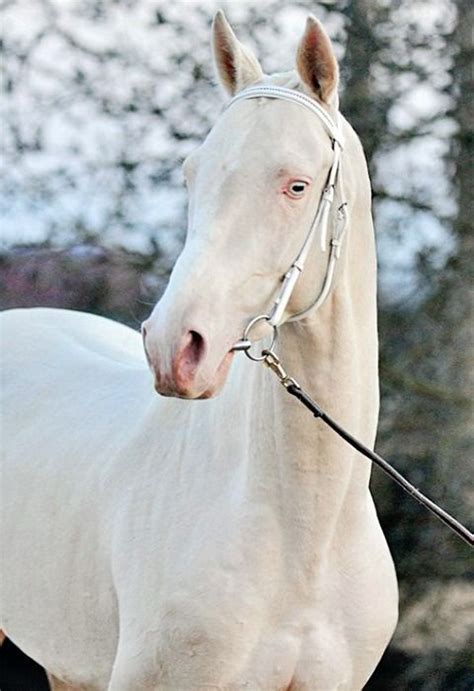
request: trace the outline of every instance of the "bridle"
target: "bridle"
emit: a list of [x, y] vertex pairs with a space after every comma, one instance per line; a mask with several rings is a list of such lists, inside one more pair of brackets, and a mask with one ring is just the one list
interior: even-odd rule
[[[296, 380], [288, 375], [274, 350], [278, 332], [286, 308], [299, 277], [303, 272], [308, 254], [319, 231], [321, 251], [326, 250], [330, 214], [335, 200], [337, 190], [340, 202], [329, 242], [329, 253], [326, 271], [321, 290], [308, 307], [289, 317], [286, 321], [297, 321], [320, 307], [330, 294], [333, 284], [336, 264], [340, 255], [348, 220], [347, 204], [345, 200], [341, 159], [343, 147], [343, 139], [340, 126], [341, 117], [337, 112], [336, 121], [316, 101], [301, 93], [284, 87], [262, 85], [248, 88], [236, 95], [230, 102], [228, 106], [246, 99], [263, 98], [279, 99], [298, 104], [308, 109], [320, 119], [332, 142], [333, 159], [318, 207], [300, 250], [283, 279], [282, 286], [268, 314], [259, 315], [250, 320], [244, 331], [242, 339], [234, 345], [233, 350], [242, 350], [251, 360], [261, 361], [275, 374], [286, 391], [300, 401], [315, 417], [319, 418], [355, 449], [373, 462], [415, 499], [430, 511], [459, 537], [473, 548], [474, 534], [415, 487], [382, 457], [356, 439], [327, 414], [301, 387]], [[261, 355], [251, 354], [250, 332], [259, 321], [266, 321], [273, 329], [272, 342], [268, 349], [262, 350]]]
[[320, 307], [328, 297], [333, 286], [336, 264], [340, 256], [348, 220], [347, 205], [344, 192], [342, 169], [343, 138], [340, 123], [341, 116], [338, 112], [336, 122], [331, 116], [318, 102], [302, 93], [288, 88], [268, 85], [249, 87], [237, 94], [229, 103], [227, 107], [244, 100], [259, 98], [279, 99], [298, 104], [313, 113], [319, 118], [331, 140], [333, 156], [326, 183], [317, 209], [299, 252], [282, 280], [282, 285], [268, 314], [258, 315], [249, 322], [240, 341], [235, 344], [233, 350], [243, 350], [252, 360], [264, 360], [263, 356], [253, 355], [250, 351], [249, 333], [258, 322], [265, 321], [273, 328], [273, 346], [285, 311], [299, 277], [303, 273], [306, 261], [316, 236], [320, 234], [320, 247], [322, 252], [326, 252], [330, 215], [337, 195], [340, 201], [329, 241], [329, 252], [325, 275], [320, 291], [308, 307], [288, 317], [286, 321], [295, 321], [301, 319]]

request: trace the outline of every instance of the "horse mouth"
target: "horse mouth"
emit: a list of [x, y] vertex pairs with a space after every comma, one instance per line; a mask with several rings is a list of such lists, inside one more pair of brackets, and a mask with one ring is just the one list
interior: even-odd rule
[[196, 390], [193, 386], [183, 387], [179, 387], [176, 383], [169, 380], [155, 380], [155, 390], [160, 396], [179, 398], [185, 400], [206, 400], [217, 396], [222, 390], [226, 381], [233, 358], [235, 354], [231, 349], [226, 354], [219, 365], [212, 379], [205, 389]]
[[197, 397], [198, 400], [203, 400], [217, 396], [221, 391], [227, 379], [228, 373], [235, 353], [231, 349], [224, 357], [217, 370], [213, 381], [210, 387]]

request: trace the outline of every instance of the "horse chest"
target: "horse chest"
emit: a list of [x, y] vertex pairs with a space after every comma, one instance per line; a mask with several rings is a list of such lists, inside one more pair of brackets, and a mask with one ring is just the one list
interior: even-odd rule
[[[170, 525], [161, 532], [167, 538], [132, 558], [120, 571], [129, 575], [135, 573], [125, 590], [118, 584], [120, 617], [123, 624], [115, 669], [118, 675], [122, 664], [130, 689], [146, 687], [147, 679], [159, 681], [164, 689], [220, 688], [229, 691], [240, 689], [275, 691], [288, 688], [297, 689], [352, 689], [354, 653], [361, 659], [366, 648], [370, 651], [381, 636], [386, 640], [387, 622], [377, 622], [378, 613], [367, 608], [364, 593], [375, 588], [372, 575], [357, 567], [359, 579], [356, 583], [339, 580], [337, 562], [330, 561], [320, 573], [309, 574], [289, 549], [287, 537], [273, 511], [264, 505], [231, 510], [229, 496], [209, 511], [178, 528]], [[383, 613], [384, 599], [373, 608]], [[140, 567], [131, 573], [131, 563], [138, 563]], [[121, 681], [116, 689], [129, 688]], [[356, 609], [357, 622], [349, 613]]]
[[222, 519], [215, 528], [212, 541], [199, 541], [196, 536], [206, 528], [202, 525], [189, 534], [187, 542], [181, 542], [181, 552], [172, 547], [171, 552], [177, 554], [172, 577], [159, 572], [154, 586], [155, 598], [150, 602], [142, 585], [132, 588], [145, 607], [138, 602], [131, 609], [132, 615], [123, 612], [124, 632], [119, 648], [127, 651], [128, 663], [123, 662], [126, 676], [132, 675], [131, 689], [152, 679], [158, 680], [165, 689], [219, 688], [228, 690], [245, 689], [270, 691], [288, 688], [299, 666], [306, 679], [321, 678], [330, 658], [327, 653], [343, 649], [343, 642], [324, 611], [317, 608], [313, 596], [295, 592], [285, 555], [283, 537], [272, 513], [261, 507], [239, 516], [239, 520], [227, 522]]
[[189, 596], [182, 597], [167, 602], [162, 615], [160, 628], [148, 640], [148, 649], [141, 647], [139, 655], [134, 655], [127, 672], [134, 681], [130, 686], [150, 680], [164, 689], [222, 689], [226, 691], [249, 689], [253, 691], [279, 691], [287, 688], [322, 690], [350, 687], [344, 685], [350, 678], [351, 667], [345, 639], [323, 615], [309, 626], [303, 622], [308, 618], [303, 612], [297, 622], [287, 616], [286, 621], [279, 618], [277, 613], [267, 610], [265, 616], [256, 616], [247, 609], [238, 610], [242, 603], [237, 594], [232, 611], [225, 607], [218, 611], [205, 601], [190, 609]]

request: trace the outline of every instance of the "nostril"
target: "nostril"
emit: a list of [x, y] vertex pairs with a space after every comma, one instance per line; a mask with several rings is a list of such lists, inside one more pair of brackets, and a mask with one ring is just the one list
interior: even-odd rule
[[181, 342], [181, 346], [174, 359], [171, 370], [173, 378], [178, 387], [186, 388], [194, 379], [199, 366], [204, 357], [206, 346], [204, 338], [197, 331], [191, 330], [186, 333]]
[[204, 353], [205, 347], [205, 343], [203, 337], [196, 331], [190, 329], [188, 336], [189, 340], [187, 345], [185, 349], [185, 359], [189, 365], [197, 366], [202, 358]]
[[190, 330], [187, 333], [183, 340], [181, 349], [178, 354], [175, 360], [174, 371], [175, 376], [183, 381], [193, 377], [204, 355], [205, 347], [205, 342], [203, 337], [198, 332]]

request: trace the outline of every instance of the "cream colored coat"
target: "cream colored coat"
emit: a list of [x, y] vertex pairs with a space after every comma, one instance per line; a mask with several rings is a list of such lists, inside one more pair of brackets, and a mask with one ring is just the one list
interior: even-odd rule
[[[156, 395], [139, 333], [91, 314], [41, 309], [7, 312], [2, 322], [3, 368], [2, 568], [0, 625], [20, 648], [75, 689], [122, 691], [194, 691], [361, 690], [391, 638], [397, 615], [397, 589], [393, 565], [369, 492], [370, 465], [290, 398], [267, 369], [236, 353], [220, 395], [204, 402]], [[206, 349], [188, 386], [188, 397], [213, 394], [222, 384], [232, 356], [225, 355], [251, 316], [266, 310], [303, 238], [320, 195], [331, 159], [329, 138], [315, 117], [293, 103], [263, 101], [238, 103], [223, 114], [201, 148], [185, 165], [190, 191], [189, 236], [166, 293], [147, 323], [146, 347], [157, 384], [178, 391], [172, 368], [183, 332], [193, 328], [203, 334]], [[343, 162], [351, 222], [332, 294], [323, 307], [303, 321], [282, 326], [279, 353], [288, 370], [339, 421], [369, 446], [374, 443], [378, 410], [376, 306], [376, 268], [368, 175], [361, 145], [346, 121]], [[294, 85], [296, 80], [331, 110], [335, 108], [337, 73], [330, 43], [319, 24], [310, 17], [298, 51], [298, 73], [263, 78], [255, 58], [238, 43], [221, 12], [214, 22], [214, 52], [221, 79], [230, 94], [255, 81]], [[317, 294], [327, 257], [316, 247], [288, 311], [304, 307]], [[288, 199], [286, 183], [293, 178], [309, 180], [304, 199]]]

